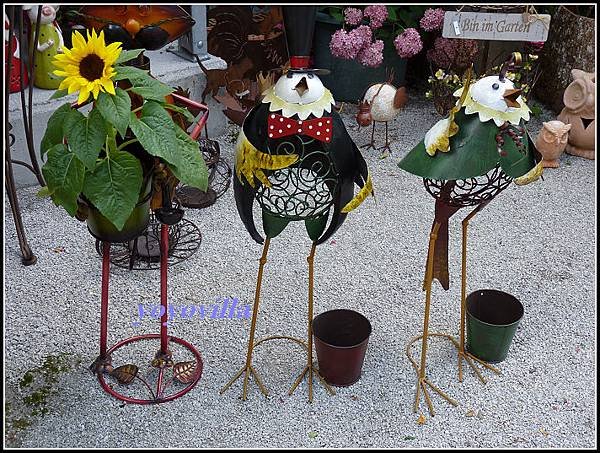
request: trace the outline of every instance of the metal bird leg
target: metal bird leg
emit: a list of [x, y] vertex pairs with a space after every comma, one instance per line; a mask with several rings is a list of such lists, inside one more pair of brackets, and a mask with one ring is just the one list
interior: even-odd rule
[[380, 159], [388, 158], [391, 153], [391, 150], [388, 135], [388, 123], [386, 120], [385, 125], [385, 145], [379, 149], [383, 150], [382, 155], [381, 153]]
[[313, 314], [314, 264], [314, 258], [316, 250], [316, 242], [313, 242], [310, 253], [307, 259], [309, 266], [308, 308], [307, 351], [307, 364], [295, 381], [289, 392], [290, 397], [306, 374], [308, 377], [309, 402], [312, 403], [313, 397], [313, 373], [316, 374], [322, 384], [331, 395], [336, 395], [333, 390], [320, 374], [318, 370], [314, 367], [312, 351], [312, 340], [313, 334], [312, 330]]
[[463, 382], [462, 361], [463, 357], [483, 384], [487, 382], [473, 362], [475, 361], [497, 374], [501, 374], [499, 370], [486, 362], [472, 355], [465, 350], [465, 332], [466, 310], [466, 291], [467, 269], [467, 233], [469, 221], [482, 209], [489, 203], [489, 200], [481, 203], [462, 220], [462, 261], [461, 284], [461, 305], [460, 328], [460, 342], [458, 348], [458, 370], [459, 382]]
[[[449, 200], [451, 192], [456, 182], [452, 180], [446, 182], [443, 186], [440, 193], [440, 198], [436, 199], [435, 210], [435, 217], [432, 232], [436, 224], [440, 225], [435, 244], [433, 256], [433, 263], [432, 278], [437, 279], [445, 290], [449, 289], [448, 252], [448, 224], [450, 217], [458, 211], [460, 207], [450, 205], [444, 200]], [[426, 281], [422, 285], [425, 290]]]
[[371, 141], [368, 143], [361, 146], [359, 147], [362, 148], [373, 149], [377, 149], [375, 146], [374, 140], [375, 124], [377, 122], [373, 121], [373, 125], [371, 137]]
[[239, 372], [221, 389], [220, 394], [222, 394], [244, 373], [244, 378], [242, 400], [246, 401], [247, 397], [248, 378], [251, 373], [253, 375], [258, 385], [261, 392], [268, 397], [268, 393], [256, 371], [251, 364], [252, 358], [252, 354], [254, 347], [254, 341], [260, 296], [260, 293], [264, 266], [267, 260], [267, 255], [270, 242], [270, 238], [266, 237], [262, 255], [259, 261], [259, 269], [257, 279], [250, 332], [245, 366], [241, 368]]
[[[407, 347], [407, 354], [410, 360], [418, 374], [418, 378], [414, 404], [414, 413], [418, 411], [420, 399], [420, 392], [422, 391], [428, 407], [431, 416], [436, 415], [427, 389], [427, 385], [452, 405], [457, 406], [458, 404], [455, 400], [451, 398], [428, 380], [425, 373], [427, 348], [429, 332], [428, 333], [431, 296], [431, 291], [433, 279], [434, 255], [436, 242], [442, 224], [436, 221], [433, 226], [430, 237], [426, 273], [424, 285], [426, 292], [423, 334], [411, 340]], [[422, 338], [422, 344], [420, 366], [417, 365], [410, 355], [410, 347], [418, 338]], [[437, 336], [444, 336], [450, 338], [455, 343], [457, 342], [447, 335], [431, 334]]]

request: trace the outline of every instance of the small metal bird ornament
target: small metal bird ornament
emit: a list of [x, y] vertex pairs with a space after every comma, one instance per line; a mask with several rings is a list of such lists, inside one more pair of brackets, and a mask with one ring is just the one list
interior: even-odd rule
[[[364, 147], [383, 150], [382, 157], [387, 157], [391, 151], [388, 136], [388, 122], [394, 120], [408, 101], [408, 97], [405, 86], [397, 88], [390, 83], [393, 79], [393, 72], [388, 81], [384, 83], [378, 83], [373, 85], [368, 88], [359, 104], [359, 111], [356, 118], [357, 122], [360, 126], [367, 126], [373, 124], [371, 137], [371, 141], [360, 148]], [[376, 148], [374, 140], [375, 122], [385, 122], [385, 145], [381, 148]]]
[[[462, 381], [462, 360], [469, 364], [482, 382], [486, 382], [474, 362], [479, 363], [489, 370], [500, 373], [495, 367], [475, 357], [465, 350], [466, 273], [467, 229], [470, 219], [513, 181], [519, 185], [530, 183], [540, 177], [543, 170], [541, 158], [524, 126], [529, 117], [530, 111], [520, 94], [505, 74], [514, 56], [502, 68], [500, 74], [483, 78], [471, 84], [472, 70], [468, 70], [464, 87], [453, 94], [460, 98], [447, 118], [439, 121], [426, 133], [424, 138], [399, 164], [400, 168], [423, 178], [426, 190], [436, 198], [435, 217], [430, 235], [428, 256], [423, 288], [426, 292], [424, 329], [422, 334], [411, 341], [407, 349], [407, 354], [418, 375], [414, 412], [418, 410], [421, 391], [425, 397], [430, 413], [435, 414], [427, 391], [429, 387], [453, 405], [458, 403], [430, 382], [425, 373], [425, 367], [428, 336], [446, 337], [458, 349], [459, 381]], [[446, 334], [428, 332], [432, 280], [437, 278], [445, 290], [449, 289], [448, 256], [448, 221], [461, 207], [474, 207], [473, 211], [462, 221], [462, 262], [460, 342]], [[419, 366], [410, 354], [410, 345], [422, 338], [421, 360]]]
[[[294, 339], [305, 346], [308, 354], [306, 365], [290, 390], [290, 395], [306, 375], [308, 380], [309, 402], [313, 396], [313, 375], [320, 377], [312, 359], [313, 275], [316, 246], [328, 240], [342, 224], [349, 212], [356, 208], [372, 191], [372, 182], [366, 163], [348, 133], [340, 116], [333, 108], [334, 100], [329, 90], [324, 87], [317, 75], [324, 71], [309, 68], [309, 57], [317, 7], [283, 6], [283, 12], [290, 59], [290, 69], [265, 92], [261, 103], [250, 111], [243, 124], [236, 147], [234, 191], [238, 211], [241, 219], [253, 239], [264, 244], [257, 281], [251, 328], [245, 365], [222, 390], [223, 392], [244, 373], [243, 399], [246, 400], [248, 379], [252, 374], [265, 396], [266, 391], [252, 365], [252, 351], [263, 339], [255, 344], [254, 339], [263, 269], [271, 239], [279, 235], [291, 221], [303, 221], [312, 244], [309, 256], [308, 322], [307, 343]], [[265, 239], [258, 233], [253, 216], [253, 205], [255, 201], [261, 206]], [[354, 195], [354, 183], [361, 189]], [[328, 390], [334, 392], [322, 381]]]

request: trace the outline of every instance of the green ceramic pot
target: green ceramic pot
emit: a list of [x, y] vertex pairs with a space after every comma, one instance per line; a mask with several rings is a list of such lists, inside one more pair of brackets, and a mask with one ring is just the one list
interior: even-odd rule
[[367, 88], [376, 83], [384, 82], [388, 80], [387, 70], [394, 69], [394, 75], [393, 84], [397, 87], [404, 85], [406, 69], [406, 60], [399, 57], [393, 45], [389, 41], [385, 42], [383, 63], [378, 68], [368, 68], [353, 60], [345, 60], [332, 56], [329, 46], [332, 34], [343, 27], [341, 23], [325, 14], [318, 12], [314, 35], [313, 47], [314, 51], [314, 68], [331, 70], [331, 74], [319, 77], [323, 83], [331, 92], [336, 101], [356, 103], [361, 100]]
[[524, 313], [523, 305], [517, 298], [507, 293], [497, 290], [486, 289], [473, 292], [466, 299], [467, 350], [476, 357], [487, 362], [496, 363], [503, 361], [507, 356], [512, 340]]

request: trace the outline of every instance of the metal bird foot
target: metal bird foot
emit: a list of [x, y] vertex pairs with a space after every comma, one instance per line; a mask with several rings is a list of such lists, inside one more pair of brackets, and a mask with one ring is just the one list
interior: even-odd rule
[[382, 147], [377, 149], [382, 150], [382, 154], [380, 155], [380, 159], [384, 159], [390, 156], [391, 154], [391, 148], [389, 143], [385, 143], [387, 144]]
[[330, 395], [335, 395], [335, 391], [331, 387], [324, 379], [321, 375], [319, 371], [312, 363], [306, 365], [295, 381], [288, 394], [291, 396], [306, 375], [308, 380], [309, 402], [312, 403], [313, 399], [313, 374], [317, 376], [320, 382]]
[[372, 141], [370, 142], [360, 146], [360, 148], [373, 149], [375, 149], [376, 151], [377, 147], [375, 145], [374, 141]]
[[427, 388], [428, 386], [437, 393], [448, 402], [454, 406], [458, 406], [458, 402], [450, 397], [436, 386], [426, 377], [419, 377], [417, 383], [416, 393], [415, 397], [414, 408], [414, 413], [418, 412], [420, 400], [420, 396], [421, 392], [422, 392], [427, 405], [431, 416], [435, 416], [435, 411], [430, 397]]
[[238, 373], [220, 390], [220, 394], [222, 394], [238, 379], [244, 374], [243, 390], [241, 399], [246, 402], [247, 398], [248, 382], [250, 375], [252, 375], [258, 385], [261, 392], [266, 396], [268, 396], [268, 393], [261, 379], [256, 371], [253, 366], [247, 365], [242, 367]]
[[501, 374], [500, 370], [486, 362], [474, 356], [468, 352], [458, 347], [458, 368], [459, 382], [463, 382], [463, 377], [462, 362], [463, 358], [470, 366], [474, 371], [480, 381], [484, 384], [487, 382], [483, 376], [480, 371], [476, 366], [474, 362], [477, 362], [486, 368], [492, 371], [498, 375]]

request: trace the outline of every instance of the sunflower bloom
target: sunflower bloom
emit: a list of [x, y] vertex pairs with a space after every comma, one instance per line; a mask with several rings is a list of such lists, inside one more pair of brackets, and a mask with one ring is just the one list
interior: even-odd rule
[[101, 90], [113, 95], [115, 91], [112, 79], [117, 73], [113, 67], [121, 52], [120, 41], [106, 46], [102, 30], [99, 35], [93, 30], [87, 32], [87, 41], [78, 31], [74, 31], [72, 37], [73, 47], [69, 49], [64, 48], [64, 53], [56, 55], [53, 62], [58, 69], [53, 72], [56, 76], [64, 77], [59, 87], [61, 90], [66, 88], [69, 94], [79, 91], [78, 104], [82, 104], [88, 100], [91, 93], [96, 100]]

